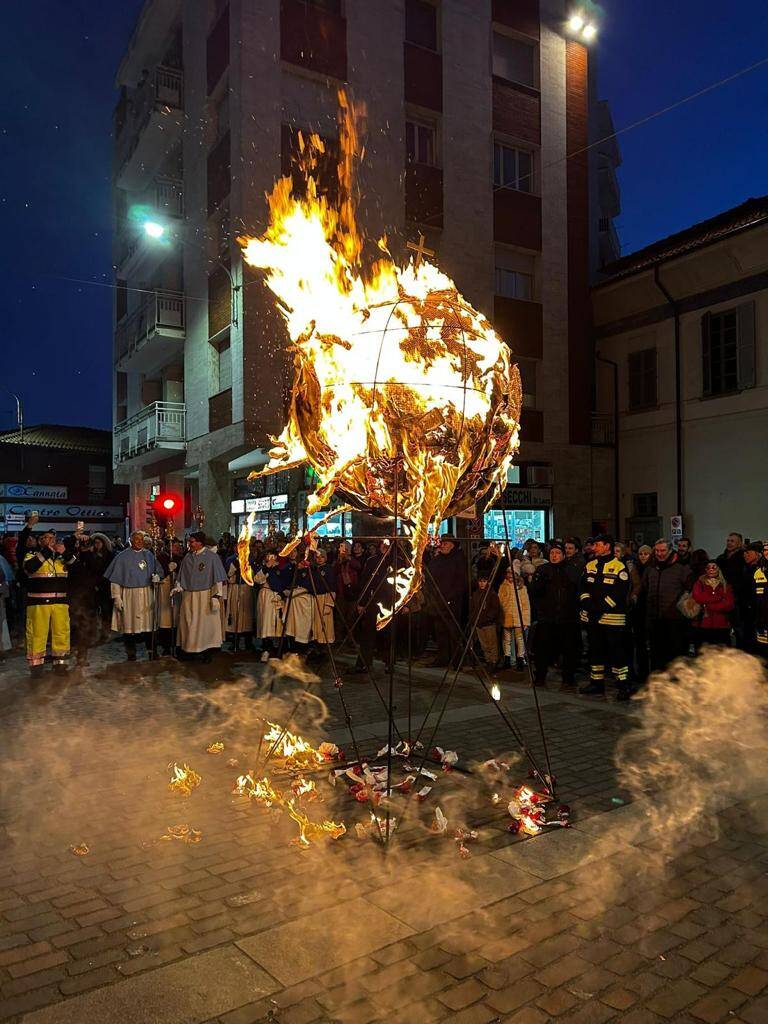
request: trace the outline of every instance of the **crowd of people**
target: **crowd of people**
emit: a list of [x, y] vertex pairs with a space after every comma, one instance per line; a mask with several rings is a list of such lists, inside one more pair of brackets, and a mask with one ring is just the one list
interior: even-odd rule
[[9, 622], [23, 640], [31, 674], [41, 674], [47, 659], [59, 673], [87, 664], [91, 648], [111, 636], [122, 636], [127, 660], [170, 656], [207, 661], [224, 645], [257, 651], [264, 661], [294, 650], [309, 658], [322, 657], [333, 644], [357, 654], [352, 673], [372, 672], [378, 660], [388, 669], [394, 657], [445, 668], [479, 658], [490, 672], [529, 669], [535, 685], [545, 685], [551, 667], [560, 667], [563, 689], [573, 689], [584, 666], [583, 694], [602, 694], [611, 681], [620, 701], [677, 658], [695, 655], [703, 645], [733, 645], [768, 658], [768, 542], [746, 542], [738, 532], [727, 535], [724, 552], [712, 558], [683, 536], [674, 547], [663, 538], [651, 546], [619, 543], [608, 536], [556, 539], [542, 545], [531, 539], [517, 549], [486, 540], [468, 547], [449, 532], [437, 537], [425, 556], [423, 588], [397, 614], [397, 630], [376, 628], [381, 610], [395, 603], [394, 565], [407, 565], [408, 545], [386, 537], [364, 542], [311, 537], [283, 556], [287, 538], [278, 533], [266, 539], [252, 538], [243, 560], [231, 533], [216, 540], [197, 530], [186, 539], [158, 539], [136, 530], [127, 544], [81, 530], [59, 539], [50, 529], [37, 532], [34, 515], [0, 558], [0, 659], [12, 648]]

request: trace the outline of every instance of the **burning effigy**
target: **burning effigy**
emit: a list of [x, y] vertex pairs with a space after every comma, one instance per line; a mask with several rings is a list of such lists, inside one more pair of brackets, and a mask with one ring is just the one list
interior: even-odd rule
[[378, 257], [364, 266], [364, 240], [356, 222], [357, 192], [354, 173], [362, 152], [360, 125], [364, 113], [339, 92], [340, 149], [337, 197], [332, 201], [318, 189], [318, 165], [326, 147], [318, 136], [300, 137], [302, 190], [294, 190], [292, 177], [280, 178], [269, 196], [269, 226], [261, 238], [240, 238], [246, 263], [262, 270], [286, 323], [294, 354], [294, 375], [288, 423], [273, 443], [268, 464], [253, 477], [308, 463], [320, 481], [306, 508], [309, 514], [325, 509], [335, 494], [344, 502], [332, 515], [351, 509], [402, 522], [412, 551], [396, 574], [394, 607], [380, 609], [379, 628], [418, 591], [422, 578], [422, 559], [430, 536], [444, 518], [466, 511], [482, 498], [492, 502], [504, 484], [518, 443], [521, 396], [519, 372], [511, 363], [509, 349], [485, 317], [464, 300], [453, 281], [430, 262], [415, 258], [402, 268], [394, 262], [384, 237], [378, 241]]

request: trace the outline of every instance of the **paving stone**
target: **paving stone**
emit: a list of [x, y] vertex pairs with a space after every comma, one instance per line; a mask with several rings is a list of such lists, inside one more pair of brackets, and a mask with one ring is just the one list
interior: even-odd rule
[[600, 994], [601, 1001], [617, 1010], [623, 1011], [628, 1009], [636, 1003], [638, 998], [637, 994], [621, 986], [613, 986]]
[[[264, 931], [252, 937], [240, 940], [237, 945], [283, 984], [293, 984], [341, 965], [412, 934], [412, 929], [397, 918], [362, 899], [357, 899], [333, 907], [320, 916], [312, 915]], [[354, 921], [365, 922], [364, 928], [356, 928], [353, 934], [347, 925]], [[333, 942], [328, 941], [328, 936], [333, 936]]]
[[277, 988], [276, 982], [247, 957], [233, 948], [209, 952], [82, 995], [75, 996], [61, 1004], [32, 1013], [24, 1024], [80, 1024], [84, 1021], [97, 1021], [101, 1024], [122, 1024], [129, 1020], [150, 1021], [154, 1024], [188, 1024], [192, 1021], [202, 1021], [228, 1012], [253, 1000], [254, 995], [267, 996]]
[[482, 999], [488, 990], [484, 986], [474, 979], [470, 979], [445, 989], [439, 993], [437, 998], [452, 1010], [457, 1011]]
[[47, 953], [52, 952], [52, 945], [48, 942], [29, 943], [23, 936], [13, 936], [8, 938], [9, 948], [0, 954], [0, 967], [6, 967], [27, 960], [32, 960]]
[[739, 991], [744, 993], [749, 996], [755, 996], [768, 987], [768, 972], [754, 966], [743, 969], [728, 984]]
[[576, 1005], [579, 1001], [578, 997], [564, 987], [562, 987], [546, 993], [537, 1000], [537, 1005], [552, 1017], [557, 1017], [565, 1013]]
[[671, 1018], [676, 1018], [681, 1011], [692, 1004], [697, 998], [701, 997], [705, 990], [699, 986], [685, 979], [674, 982], [658, 993], [648, 1002], [648, 1009], [662, 1017]]
[[743, 993], [731, 988], [726, 988], [710, 992], [688, 1009], [691, 1016], [708, 1024], [716, 1024], [725, 1018], [732, 1017], [734, 1013], [746, 1000], [747, 996]]
[[491, 855], [519, 869], [524, 869], [540, 879], [551, 879], [568, 873], [590, 861], [603, 859], [616, 852], [620, 845], [613, 837], [587, 835], [572, 829], [561, 829], [537, 836], [524, 842], [517, 842], [497, 851]]
[[711, 960], [698, 966], [690, 975], [691, 980], [711, 987], [718, 986], [730, 975], [733, 973], [733, 968], [727, 966], [720, 963], [716, 960]]
[[502, 1013], [508, 1013], [521, 1007], [525, 1004], [533, 1001], [543, 993], [543, 987], [535, 980], [531, 978], [526, 978], [504, 989], [490, 993], [486, 998], [485, 1002], [494, 1009]]
[[428, 929], [531, 887], [536, 881], [535, 875], [515, 867], [502, 866], [492, 855], [475, 857], [468, 861], [460, 862], [452, 875], [450, 897], [445, 896], [445, 873], [437, 870], [427, 870], [419, 878], [419, 889], [423, 898], [415, 899], [412, 879], [407, 879], [374, 891], [367, 896], [368, 900], [418, 931]]
[[70, 959], [66, 951], [54, 951], [35, 958], [15, 963], [7, 966], [7, 971], [13, 979], [24, 977], [39, 971], [44, 971], [67, 962]]
[[457, 979], [463, 979], [476, 974], [488, 965], [488, 961], [477, 955], [471, 954], [469, 955], [455, 958], [443, 966], [443, 970], [448, 974]]

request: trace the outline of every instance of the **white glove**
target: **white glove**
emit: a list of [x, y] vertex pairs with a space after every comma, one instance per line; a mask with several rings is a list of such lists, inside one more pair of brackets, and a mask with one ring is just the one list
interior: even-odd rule
[[220, 610], [221, 604], [221, 595], [217, 594], [213, 594], [211, 597], [211, 611], [215, 612]]
[[151, 583], [156, 584], [160, 583], [160, 578], [159, 574], [155, 573], [151, 575]]
[[114, 608], [119, 612], [123, 612], [124, 608], [123, 601], [121, 597], [114, 597], [113, 600]]
[[182, 593], [182, 588], [178, 582], [177, 582], [173, 588], [171, 592], [172, 595]]
[[171, 572], [175, 572], [177, 568], [177, 563], [175, 562], [170, 562], [168, 568], [170, 573]]

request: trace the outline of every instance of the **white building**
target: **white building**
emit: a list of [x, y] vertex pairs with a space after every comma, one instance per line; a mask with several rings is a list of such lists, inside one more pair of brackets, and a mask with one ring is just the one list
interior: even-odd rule
[[[768, 488], [765, 483], [765, 448], [768, 437], [768, 197], [752, 200], [626, 257], [606, 268], [607, 278], [592, 291], [598, 355], [617, 363], [619, 438], [619, 534], [650, 541], [672, 532], [672, 515], [683, 514], [683, 532], [712, 555], [723, 550], [725, 535], [732, 530], [757, 540], [768, 536]], [[599, 408], [610, 417], [614, 403], [613, 367], [599, 362]]]
[[[372, 239], [386, 232], [397, 257], [420, 232], [470, 302], [488, 315], [511, 346], [525, 378], [525, 404], [519, 476], [507, 495], [513, 533], [590, 532], [592, 477], [606, 453], [593, 457], [592, 386], [593, 360], [589, 302], [590, 268], [599, 262], [597, 234], [609, 235], [611, 211], [602, 221], [596, 175], [610, 156], [584, 152], [598, 123], [588, 46], [568, 29], [566, 0], [229, 0], [148, 0], [116, 75], [121, 94], [115, 116], [115, 259], [118, 284], [115, 329], [115, 458], [117, 479], [130, 485], [133, 522], [144, 523], [148, 498], [159, 490], [184, 493], [188, 513], [200, 504], [215, 534], [252, 509], [281, 530], [301, 522], [309, 479], [299, 470], [248, 485], [247, 472], [264, 462], [268, 435], [282, 428], [287, 384], [286, 335], [269, 293], [243, 265], [234, 237], [265, 228], [265, 196], [281, 173], [289, 173], [297, 129], [312, 129], [331, 142], [336, 136], [337, 90], [346, 83], [367, 106], [368, 130], [361, 182], [363, 226]], [[500, 532], [499, 513], [474, 528]]]

